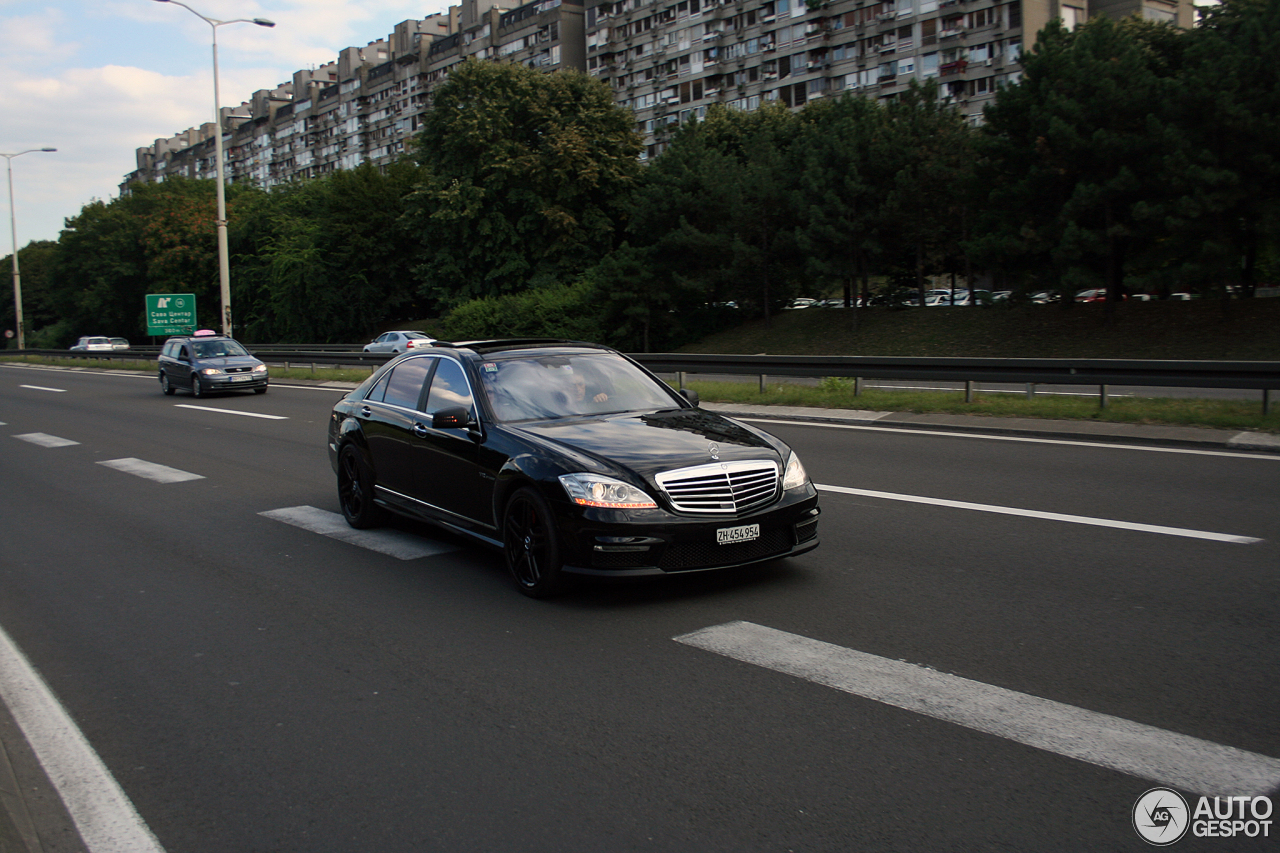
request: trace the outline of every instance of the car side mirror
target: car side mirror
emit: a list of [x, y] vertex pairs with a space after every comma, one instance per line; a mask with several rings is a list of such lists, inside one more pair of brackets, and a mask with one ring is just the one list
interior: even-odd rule
[[470, 414], [465, 407], [450, 407], [437, 411], [432, 418], [432, 428], [437, 429], [465, 429], [471, 426]]
[[689, 404], [695, 407], [699, 406], [700, 399], [697, 391], [689, 388], [681, 388], [679, 393], [682, 395]]

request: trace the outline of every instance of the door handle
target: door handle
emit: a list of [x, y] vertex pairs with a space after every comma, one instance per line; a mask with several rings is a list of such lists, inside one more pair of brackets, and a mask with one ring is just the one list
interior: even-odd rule
[[413, 427], [413, 433], [418, 437], [426, 437], [429, 433], [429, 429], [425, 424], [419, 423], [415, 423]]
[[372, 412], [370, 407], [366, 406], [363, 406], [360, 411], [361, 415], [362, 416], [367, 418], [371, 416]]

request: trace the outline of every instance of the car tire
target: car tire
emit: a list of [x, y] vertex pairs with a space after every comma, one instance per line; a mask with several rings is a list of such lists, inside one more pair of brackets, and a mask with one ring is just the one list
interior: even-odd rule
[[560, 551], [550, 510], [544, 498], [534, 489], [525, 487], [518, 490], [507, 503], [503, 516], [503, 549], [506, 566], [520, 591], [527, 596], [537, 599], [550, 596], [563, 585]]
[[205, 390], [198, 376], [193, 373], [191, 383], [191, 389], [193, 396], [198, 398], [205, 396]]
[[338, 494], [341, 511], [350, 526], [357, 529], [366, 529], [379, 526], [385, 522], [386, 512], [373, 502], [374, 480], [360, 452], [354, 445], [345, 444], [339, 452], [338, 461]]
[[266, 386], [265, 387], [257, 388], [253, 389], [255, 394], [265, 394], [267, 390]]
[[167, 374], [161, 372], [160, 377], [160, 383], [162, 391], [165, 395], [172, 396], [176, 390], [169, 381]]

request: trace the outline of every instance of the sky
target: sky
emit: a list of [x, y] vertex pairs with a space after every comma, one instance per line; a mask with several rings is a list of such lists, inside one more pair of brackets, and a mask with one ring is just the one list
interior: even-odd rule
[[[136, 169], [136, 149], [213, 120], [212, 27], [181, 6], [155, 0], [0, 0], [0, 153], [12, 154], [30, 149], [57, 148], [55, 153], [28, 153], [11, 159], [17, 243], [20, 248], [35, 240], [57, 240], [65, 221], [93, 201], [117, 198], [123, 177]], [[295, 70], [320, 66], [337, 58], [339, 50], [386, 38], [400, 21], [423, 18], [447, 9], [448, 0], [182, 0], [199, 14], [218, 20], [263, 18], [276, 22], [273, 29], [242, 23], [217, 27], [219, 82], [222, 106], [236, 106], [260, 89], [270, 89], [291, 79]], [[4, 221], [0, 258], [12, 253], [11, 222]], [[11, 218], [6, 186], [3, 207], [5, 220]]]

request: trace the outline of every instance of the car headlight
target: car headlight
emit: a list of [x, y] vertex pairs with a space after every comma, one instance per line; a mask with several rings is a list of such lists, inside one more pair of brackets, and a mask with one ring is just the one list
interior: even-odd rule
[[650, 496], [638, 488], [615, 479], [599, 475], [584, 473], [559, 475], [559, 479], [572, 501], [581, 506], [617, 509], [655, 508], [656, 504]]
[[807, 483], [809, 479], [805, 470], [797, 455], [792, 451], [788, 460], [783, 480], [783, 485], [784, 491], [801, 487]]
[[268, 367], [264, 364], [259, 364], [254, 367], [252, 373], [267, 373]]
[[202, 369], [199, 372], [206, 375], [219, 375], [223, 373], [222, 369], [216, 368], [211, 367]]

